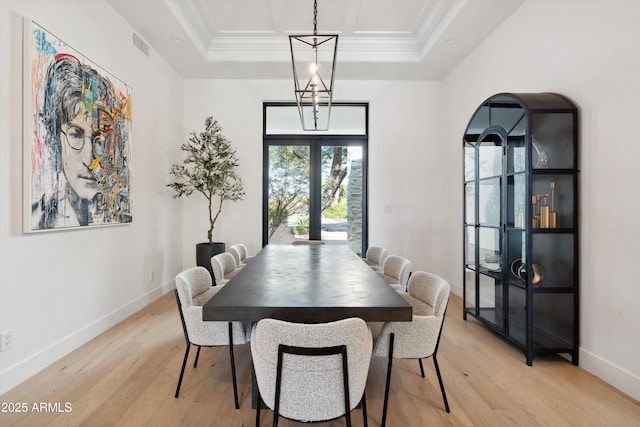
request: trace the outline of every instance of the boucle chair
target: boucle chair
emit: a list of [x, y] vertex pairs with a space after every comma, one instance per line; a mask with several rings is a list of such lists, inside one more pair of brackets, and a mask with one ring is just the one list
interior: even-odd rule
[[450, 292], [450, 285], [446, 280], [427, 272], [419, 271], [412, 274], [408, 284], [408, 293], [398, 292], [402, 297], [412, 305], [413, 315], [411, 322], [385, 322], [378, 330], [379, 324], [371, 324], [373, 333], [376, 338], [373, 352], [375, 356], [388, 357], [388, 365], [382, 419], [382, 426], [385, 426], [387, 410], [389, 389], [393, 358], [418, 359], [422, 376], [424, 379], [423, 359], [432, 356], [446, 411], [450, 412], [444, 386], [436, 357]]
[[279, 416], [299, 421], [310, 422], [330, 420], [346, 416], [347, 426], [351, 425], [350, 411], [361, 402], [365, 426], [367, 426], [365, 386], [370, 363], [372, 348], [371, 332], [365, 322], [358, 318], [349, 318], [333, 322], [317, 324], [301, 324], [272, 319], [261, 319], [252, 329], [251, 350], [258, 389], [258, 407], [256, 413], [256, 425], [259, 425], [261, 402], [274, 411], [273, 425], [277, 426]]
[[202, 321], [202, 306], [222, 288], [220, 287], [213, 287], [210, 274], [204, 267], [197, 266], [179, 273], [175, 278], [176, 288], [175, 293], [186, 343], [186, 349], [176, 390], [175, 397], [178, 398], [190, 349], [192, 344], [198, 347], [194, 364], [195, 369], [200, 353], [201, 347], [229, 346], [230, 357], [235, 404], [235, 408], [239, 409], [233, 345], [245, 343], [245, 332], [241, 323], [237, 321]]
[[253, 258], [248, 256], [248, 251], [245, 245], [241, 243], [232, 245], [229, 249], [228, 252], [233, 255], [236, 263], [236, 269], [240, 269], [247, 265]]
[[367, 249], [364, 260], [374, 271], [381, 271], [384, 262], [388, 256], [388, 249], [377, 246], [371, 246]]
[[389, 285], [397, 291], [406, 291], [411, 269], [411, 262], [406, 258], [396, 255], [389, 255], [384, 262], [382, 271], [377, 272]]
[[236, 265], [235, 260], [232, 254], [228, 253], [221, 253], [216, 255], [211, 258], [211, 264], [212, 270], [214, 274], [215, 285], [218, 286], [226, 284], [235, 275], [236, 271]]

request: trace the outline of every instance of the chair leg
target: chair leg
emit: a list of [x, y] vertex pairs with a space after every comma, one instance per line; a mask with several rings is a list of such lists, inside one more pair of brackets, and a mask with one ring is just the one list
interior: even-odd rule
[[363, 421], [364, 427], [368, 427], [368, 423], [366, 405], [366, 394], [367, 393], [363, 392], [362, 401], [361, 401], [363, 417]]
[[180, 374], [174, 398], [178, 398], [181, 385], [189, 353], [190, 347], [190, 343], [187, 343], [186, 349], [184, 357]]
[[421, 373], [422, 378], [425, 378], [424, 367], [423, 369], [422, 359], [418, 359]]
[[389, 391], [390, 385], [390, 381], [392, 369], [393, 354], [393, 350], [395, 334], [391, 332], [390, 337], [389, 349], [388, 360], [388, 367], [386, 381], [385, 392], [384, 397], [383, 412], [382, 416], [381, 427], [385, 427], [386, 423], [386, 418], [387, 412]]
[[194, 368], [198, 367], [197, 366], [197, 365], [199, 358], [201, 347], [202, 346], [196, 346], [198, 347], [194, 364]]
[[433, 357], [434, 364], [439, 383], [444, 403], [445, 407], [447, 413], [450, 413], [450, 410], [443, 382], [437, 361], [436, 354], [434, 353], [432, 357]]
[[230, 322], [228, 323], [229, 339], [229, 346], [231, 366], [232, 376], [233, 387], [234, 393], [235, 409], [239, 409], [239, 405], [237, 387], [235, 364], [233, 345], [233, 332], [232, 323]]
[[257, 394], [258, 394], [257, 398], [256, 417], [256, 422], [255, 427], [259, 427], [260, 425], [260, 413], [262, 404], [262, 400], [260, 395], [259, 390], [257, 390]]

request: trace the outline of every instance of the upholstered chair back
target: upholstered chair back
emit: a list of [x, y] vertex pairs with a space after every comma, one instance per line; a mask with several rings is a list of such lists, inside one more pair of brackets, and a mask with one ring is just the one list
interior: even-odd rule
[[412, 322], [388, 322], [383, 325], [378, 337], [374, 351], [375, 356], [386, 356], [389, 348], [389, 337], [390, 333], [395, 333], [394, 357], [401, 358], [421, 358], [430, 357], [436, 349], [450, 293], [450, 285], [446, 280], [431, 273], [418, 271], [412, 274], [408, 284], [408, 292], [400, 292], [401, 296], [412, 305], [413, 313]]
[[[360, 402], [364, 392], [372, 350], [372, 339], [370, 330], [364, 321], [358, 318], [350, 318], [333, 322], [320, 324], [300, 324], [271, 319], [263, 319], [254, 326], [251, 341], [251, 348], [256, 378], [262, 399], [269, 408], [274, 409], [275, 397], [278, 348], [280, 344], [302, 347], [326, 347], [346, 345], [348, 365], [350, 410]], [[281, 392], [279, 414], [285, 417], [297, 420], [318, 421], [333, 419], [345, 415], [345, 403], [341, 355], [321, 356], [305, 356], [284, 354], [283, 359]]]
[[396, 255], [389, 255], [386, 259], [383, 266], [382, 277], [390, 284], [398, 284], [398, 290], [406, 291], [408, 281], [411, 271], [411, 262], [406, 258]]
[[370, 262], [381, 266], [388, 255], [388, 249], [377, 246], [370, 246], [366, 252], [365, 259]]

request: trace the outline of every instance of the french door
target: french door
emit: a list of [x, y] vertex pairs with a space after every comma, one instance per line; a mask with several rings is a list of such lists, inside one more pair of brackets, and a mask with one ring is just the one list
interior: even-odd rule
[[263, 244], [287, 244], [301, 240], [321, 240], [328, 244], [346, 244], [357, 254], [362, 255], [366, 246], [366, 202], [367, 198], [366, 169], [367, 135], [287, 134], [269, 134], [265, 131], [263, 153]]
[[270, 141], [266, 148], [265, 187], [266, 216], [263, 236], [266, 240], [262, 243], [287, 244], [297, 240], [322, 240], [329, 244], [347, 244], [357, 253], [362, 254], [366, 206], [365, 169], [363, 163], [363, 143], [359, 141], [349, 141], [339, 138], [319, 140], [301, 137], [286, 141]]

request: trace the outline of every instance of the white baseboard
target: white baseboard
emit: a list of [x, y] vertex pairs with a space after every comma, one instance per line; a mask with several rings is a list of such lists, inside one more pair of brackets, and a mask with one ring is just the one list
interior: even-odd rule
[[463, 293], [463, 289], [462, 285], [451, 282], [449, 282], [450, 284], [450, 292], [462, 298]]
[[640, 401], [640, 377], [639, 377], [580, 347], [580, 356], [579, 354], [580, 367], [591, 373], [624, 393], [635, 399]]
[[[584, 349], [585, 348], [579, 348], [579, 363], [580, 367], [604, 381], [624, 393], [635, 399], [640, 401], [640, 377], [639, 377]], [[462, 297], [463, 289], [461, 285], [450, 282], [451, 292], [456, 295]]]
[[0, 396], [11, 389], [97, 336], [175, 288], [175, 284], [173, 280], [155, 288], [149, 292], [117, 309], [88, 325], [76, 331], [14, 365], [0, 372]]

